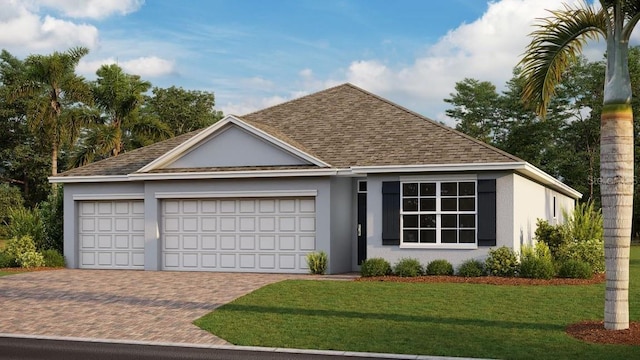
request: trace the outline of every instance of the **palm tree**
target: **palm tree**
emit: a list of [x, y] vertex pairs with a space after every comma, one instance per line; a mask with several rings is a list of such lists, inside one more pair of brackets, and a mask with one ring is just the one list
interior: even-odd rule
[[12, 99], [22, 98], [28, 100], [28, 108], [27, 113], [29, 126], [42, 140], [50, 142], [51, 154], [51, 173], [54, 177], [58, 172], [58, 154], [62, 145], [66, 143], [72, 143], [79, 133], [81, 126], [79, 119], [72, 112], [67, 113], [63, 112], [63, 106], [71, 107], [76, 106], [80, 103], [90, 103], [92, 99], [90, 89], [84, 78], [75, 74], [75, 69], [82, 57], [89, 53], [89, 49], [82, 47], [76, 47], [63, 52], [55, 52], [50, 55], [29, 55], [24, 62], [24, 73], [22, 79], [13, 92]]
[[631, 104], [632, 95], [628, 65], [628, 45], [631, 34], [640, 17], [640, 0], [600, 0], [601, 8], [584, 3], [579, 6], [564, 5], [564, 9], [551, 12], [550, 16], [541, 20], [530, 35], [532, 39], [520, 63], [523, 69], [522, 75], [525, 80], [525, 86], [522, 95], [523, 100], [533, 106], [541, 116], [545, 115], [547, 106], [566, 67], [578, 56], [587, 40], [605, 38], [607, 47], [606, 68], [603, 105], [601, 116], [601, 176], [600, 181], [604, 223], [604, 232], [606, 271], [606, 287], [604, 317], [605, 329], [620, 330], [629, 328], [628, 288], [629, 284], [629, 262], [632, 216], [634, 156], [633, 114]]
[[152, 86], [149, 82], [141, 80], [140, 76], [127, 74], [116, 64], [101, 66], [97, 71], [98, 78], [93, 85], [92, 90], [95, 103], [102, 115], [101, 122], [95, 126], [85, 129], [71, 156], [70, 166], [80, 166], [101, 158], [116, 156], [125, 150], [146, 145], [173, 136], [172, 132], [168, 125], [156, 119], [143, 118], [139, 116], [139, 110], [144, 100], [144, 94]]

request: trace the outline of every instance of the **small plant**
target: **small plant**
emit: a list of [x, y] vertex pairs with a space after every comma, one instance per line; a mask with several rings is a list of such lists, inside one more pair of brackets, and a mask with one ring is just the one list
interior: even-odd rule
[[553, 262], [550, 258], [534, 257], [527, 257], [523, 258], [520, 264], [519, 275], [524, 278], [543, 279], [549, 279], [553, 278], [555, 274], [555, 270]]
[[560, 267], [558, 272], [558, 276], [562, 278], [574, 278], [587, 279], [593, 277], [593, 270], [590, 265], [590, 264], [584, 261], [576, 259], [568, 259], [560, 264]]
[[459, 266], [457, 271], [457, 275], [463, 277], [478, 277], [486, 275], [483, 262], [475, 259], [470, 259], [465, 261]]
[[591, 240], [568, 243], [558, 254], [557, 260], [561, 263], [571, 259], [581, 260], [589, 264], [594, 273], [601, 273], [605, 271], [604, 242], [600, 240], [593, 239]]
[[578, 242], [593, 240], [603, 240], [603, 236], [604, 232], [603, 227], [603, 217], [601, 211], [594, 208], [594, 204], [591, 200], [585, 203], [578, 203], [573, 210], [571, 214], [569, 214], [564, 210], [562, 211], [564, 218], [568, 220], [563, 226], [564, 235], [571, 241]]
[[391, 274], [391, 267], [388, 261], [382, 258], [370, 258], [362, 262], [361, 267], [361, 276], [366, 277], [383, 276]]
[[516, 253], [512, 249], [505, 246], [501, 247], [496, 249], [490, 249], [488, 257], [485, 262], [485, 266], [490, 276], [514, 277], [518, 273], [519, 263]]
[[30, 236], [22, 236], [18, 237], [15, 237], [7, 241], [5, 251], [8, 255], [17, 260], [21, 254], [28, 252], [35, 252], [36, 250], [35, 244], [33, 240]]
[[43, 266], [52, 267], [65, 267], [66, 264], [64, 256], [57, 251], [52, 249], [48, 249], [41, 252], [43, 257], [45, 265]]
[[26, 268], [41, 267], [45, 265], [44, 257], [39, 253], [35, 251], [28, 251], [23, 253], [18, 256], [17, 260], [21, 267]]
[[323, 251], [318, 252], [312, 252], [308, 253], [306, 257], [309, 270], [311, 274], [321, 274], [319, 275], [325, 274], [327, 268], [328, 262], [328, 255]]
[[426, 268], [426, 275], [454, 275], [454, 270], [452, 264], [446, 260], [442, 259], [438, 259], [429, 263]]
[[9, 254], [5, 251], [0, 251], [0, 268], [18, 267], [17, 259], [13, 256]]
[[396, 264], [393, 270], [394, 274], [401, 277], [414, 277], [422, 275], [423, 271], [422, 265], [420, 264], [419, 260], [412, 258], [401, 258]]
[[535, 234], [535, 238], [538, 240], [536, 244], [542, 243], [546, 244], [550, 251], [551, 255], [555, 258], [560, 249], [566, 246], [567, 240], [563, 233], [561, 226], [554, 226], [549, 224], [547, 220], [537, 219]]
[[38, 208], [32, 210], [22, 207], [18, 207], [9, 210], [8, 215], [9, 220], [6, 226], [7, 235], [11, 238], [18, 238], [27, 236], [34, 240], [35, 246], [40, 250], [44, 241], [44, 228], [40, 217], [40, 213]]

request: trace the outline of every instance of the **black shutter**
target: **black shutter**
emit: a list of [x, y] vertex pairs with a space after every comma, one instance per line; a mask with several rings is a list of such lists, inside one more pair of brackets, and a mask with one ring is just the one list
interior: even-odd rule
[[399, 180], [394, 182], [382, 182], [382, 206], [383, 210], [382, 219], [382, 245], [400, 245], [400, 184]]
[[496, 179], [491, 179], [489, 180], [478, 180], [477, 184], [478, 188], [478, 217], [478, 230], [477, 234], [478, 238], [478, 246], [496, 246]]

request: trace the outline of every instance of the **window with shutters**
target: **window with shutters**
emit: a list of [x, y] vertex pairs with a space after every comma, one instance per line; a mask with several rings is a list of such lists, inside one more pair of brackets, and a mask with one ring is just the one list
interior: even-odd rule
[[401, 207], [400, 211], [401, 223], [401, 247], [450, 247], [475, 248], [477, 244], [477, 184], [475, 180], [459, 181], [406, 181], [401, 183]]

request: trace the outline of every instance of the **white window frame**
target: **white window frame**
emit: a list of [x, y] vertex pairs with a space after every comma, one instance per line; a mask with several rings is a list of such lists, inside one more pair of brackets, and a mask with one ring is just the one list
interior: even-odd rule
[[[478, 244], [477, 236], [478, 232], [478, 198], [477, 177], [473, 176], [454, 175], [445, 177], [400, 177], [400, 248], [419, 248], [456, 249], [478, 249]], [[442, 229], [440, 216], [444, 214], [458, 215], [463, 214], [471, 214], [475, 215], [475, 239], [474, 243], [441, 243], [441, 233]], [[475, 189], [474, 199], [475, 201], [474, 211], [447, 211], [443, 212], [441, 209], [441, 184], [448, 182], [473, 182]], [[436, 243], [404, 243], [404, 215], [419, 215], [422, 214], [436, 214]], [[415, 211], [404, 211], [404, 184], [409, 183], [429, 183], [427, 182], [436, 183], [436, 210], [427, 212]]]

